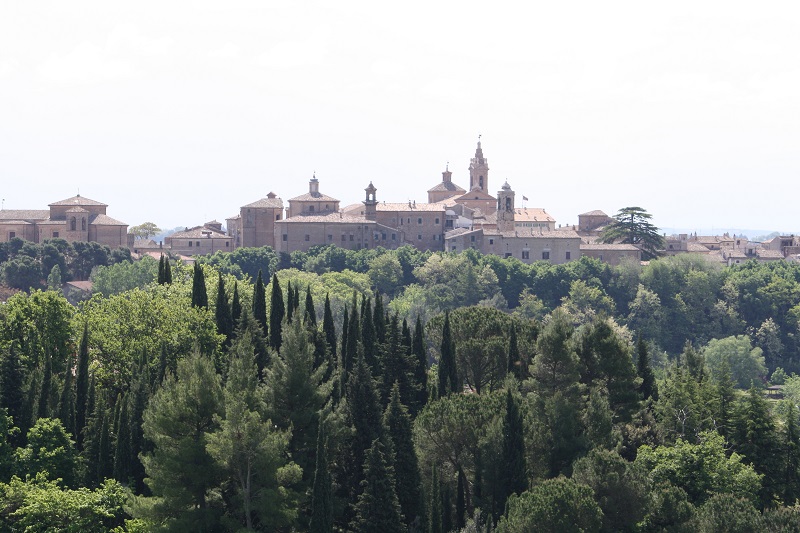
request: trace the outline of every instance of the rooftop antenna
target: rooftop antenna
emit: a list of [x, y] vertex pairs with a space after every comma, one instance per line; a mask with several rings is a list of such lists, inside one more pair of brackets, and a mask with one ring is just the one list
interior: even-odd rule
[[4, 204], [5, 200], [3, 197], [2, 202], [1, 204], [0, 202], [0, 210], [4, 209]]

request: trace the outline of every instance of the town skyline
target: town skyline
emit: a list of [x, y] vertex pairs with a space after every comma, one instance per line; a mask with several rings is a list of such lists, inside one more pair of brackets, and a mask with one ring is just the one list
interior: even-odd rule
[[347, 205], [363, 200], [363, 190], [372, 180], [380, 202], [422, 201], [448, 163], [455, 183], [467, 188], [469, 159], [480, 133], [493, 176], [489, 192], [495, 194], [506, 179], [530, 207], [544, 208], [561, 224], [575, 224], [579, 213], [600, 209], [611, 215], [632, 204], [652, 212], [656, 226], [708, 233], [729, 227], [797, 234], [795, 183], [800, 175], [800, 102], [800, 67], [793, 56], [800, 39], [792, 24], [794, 8], [788, 1], [764, 6], [717, 2], [646, 6], [632, 2], [611, 6], [590, 4], [516, 7], [457, 4], [380, 10], [367, 3], [301, 5], [264, 3], [116, 6], [101, 2], [79, 2], [68, 5], [31, 3], [0, 6], [0, 196], [6, 209], [28, 208], [79, 193], [114, 205], [116, 216], [134, 226], [149, 220], [166, 229], [224, 219], [272, 190], [285, 200], [303, 192], [315, 171], [323, 191]]

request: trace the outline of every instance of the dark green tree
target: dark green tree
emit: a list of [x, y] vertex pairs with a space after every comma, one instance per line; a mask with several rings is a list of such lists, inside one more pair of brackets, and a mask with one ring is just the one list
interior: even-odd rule
[[304, 318], [304, 322], [314, 328], [317, 326], [317, 321], [316, 312], [312, 295], [310, 285], [306, 289], [305, 301]]
[[[384, 434], [383, 418], [378, 393], [368, 365], [364, 360], [363, 355], [359, 352], [353, 371], [350, 375], [347, 387], [347, 403], [349, 410], [349, 417], [354, 429], [353, 444], [349, 452], [352, 456], [358, 471], [364, 463], [365, 455], [374, 440], [383, 438]], [[362, 478], [359, 474], [356, 478]]]
[[119, 419], [115, 445], [113, 472], [113, 477], [123, 483], [127, 484], [131, 481], [133, 473], [132, 462], [133, 464], [133, 453], [131, 443], [131, 422], [129, 414], [129, 409], [130, 397], [126, 395], [121, 401], [122, 405]]
[[204, 272], [200, 264], [196, 262], [194, 266], [193, 274], [192, 295], [192, 306], [195, 307], [208, 308], [208, 299], [205, 281], [205, 277]]
[[328, 445], [324, 427], [324, 421], [320, 420], [318, 431], [315, 469], [312, 489], [311, 504], [311, 517], [309, 527], [310, 533], [331, 533], [333, 529], [333, 515], [331, 477], [328, 465]]
[[752, 386], [747, 395], [740, 403], [736, 417], [736, 429], [733, 436], [733, 440], [737, 451], [745, 456], [745, 461], [751, 464], [757, 473], [765, 475], [760, 493], [761, 507], [770, 506], [776, 491], [776, 481], [779, 477], [777, 460], [778, 456], [778, 437], [772, 415], [767, 401], [760, 390]]
[[72, 358], [68, 356], [68, 361], [61, 394], [58, 405], [58, 409], [59, 417], [66, 431], [73, 436], [75, 435], [75, 393], [73, 383]]
[[89, 376], [88, 330], [88, 322], [85, 322], [79, 347], [77, 363], [76, 376], [75, 415], [75, 439], [77, 448], [79, 451], [83, 450], [84, 430], [86, 423], [87, 416], [91, 414], [88, 408]]
[[161, 285], [165, 284], [164, 269], [164, 256], [165, 255], [161, 254], [158, 267], [157, 283]]
[[242, 312], [242, 308], [238, 288], [238, 281], [235, 281], [231, 304], [231, 315], [232, 323], [231, 323], [234, 333], [236, 327], [240, 320]]
[[265, 288], [262, 277], [262, 273], [259, 269], [258, 277], [254, 289], [252, 308], [252, 314], [258, 324], [262, 330], [262, 334], [265, 338], [269, 338], [268, 333], [267, 312]]
[[49, 353], [45, 353], [44, 357], [42, 377], [38, 402], [38, 409], [36, 414], [36, 418], [44, 418], [50, 416], [50, 398], [52, 390], [52, 358]]
[[363, 300], [363, 306], [361, 316], [361, 325], [360, 329], [361, 335], [361, 341], [363, 346], [365, 359], [370, 366], [374, 376], [380, 376], [380, 368], [377, 350], [377, 338], [373, 321], [373, 316], [371, 300], [365, 297]]
[[396, 381], [392, 388], [390, 400], [384, 415], [384, 424], [394, 452], [390, 459], [394, 472], [396, 484], [396, 491], [399, 501], [401, 510], [406, 524], [421, 524], [424, 512], [421, 490], [421, 480], [418, 462], [413, 442], [412, 422], [407, 410], [400, 400], [399, 386]]
[[409, 406], [410, 413], [414, 416], [422, 409], [427, 402], [428, 398], [428, 369], [427, 352], [424, 337], [424, 329], [422, 325], [420, 317], [418, 315], [415, 325], [411, 348], [412, 356], [416, 361], [414, 368], [414, 382], [416, 386], [416, 393], [415, 397]]
[[779, 494], [785, 506], [792, 506], [800, 496], [800, 427], [798, 427], [798, 410], [796, 405], [789, 401], [784, 401], [782, 408], [785, 412], [780, 434], [780, 467], [781, 474]]
[[503, 431], [502, 458], [501, 464], [503, 471], [501, 475], [501, 484], [505, 490], [504, 499], [498, 504], [498, 510], [505, 510], [505, 500], [513, 494], [520, 494], [527, 489], [527, 470], [525, 456], [523, 419], [517, 402], [509, 389], [506, 395], [506, 411], [503, 421]]
[[[25, 423], [23, 414], [25, 397], [23, 392], [24, 378], [24, 370], [22, 366], [14, 343], [13, 342], [0, 353], [0, 406], [8, 411], [4, 414], [12, 417], [13, 424], [17, 427], [24, 427]], [[0, 412], [0, 422], [4, 421], [4, 415]], [[5, 432], [0, 438], [5, 438]]]
[[642, 381], [638, 388], [639, 395], [645, 401], [651, 398], [655, 401], [658, 399], [658, 390], [655, 376], [650, 365], [649, 355], [646, 343], [640, 335], [637, 341], [637, 374]]
[[356, 515], [351, 526], [355, 533], [393, 532], [400, 533], [404, 530], [400, 506], [395, 489], [394, 476], [391, 468], [387, 463], [385, 449], [379, 438], [375, 439], [368, 451], [364, 465], [364, 479], [361, 483], [362, 490], [355, 507]]
[[657, 227], [650, 222], [652, 215], [640, 207], [624, 207], [614, 217], [615, 221], [608, 225], [599, 236], [602, 243], [616, 243], [633, 244], [642, 250], [642, 259], [648, 260], [658, 257], [665, 244]]
[[164, 257], [164, 270], [163, 274], [164, 278], [164, 284], [171, 285], [173, 280], [171, 266], [168, 257]]
[[231, 338], [233, 333], [234, 325], [231, 312], [224, 281], [222, 273], [218, 277], [218, 283], [215, 310], [215, 319], [218, 333], [224, 336], [225, 340], [224, 343], [226, 347], [230, 345]]
[[455, 359], [455, 346], [452, 339], [449, 312], [446, 312], [442, 333], [442, 340], [440, 350], [440, 356], [438, 370], [438, 395], [440, 398], [454, 392], [461, 392], [458, 386], [458, 377]]
[[272, 285], [269, 327], [269, 334], [270, 346], [277, 351], [280, 351], [282, 340], [282, 323], [286, 314], [283, 295], [277, 276], [273, 274]]
[[509, 336], [508, 357], [508, 372], [520, 380], [524, 377], [525, 371], [520, 356], [517, 337], [516, 326], [512, 324]]
[[354, 294], [353, 302], [348, 322], [347, 338], [343, 337], [343, 341], [346, 340], [346, 346], [344, 346], [342, 357], [344, 374], [345, 379], [352, 373], [358, 353], [358, 347], [360, 343], [360, 333], [358, 309], [356, 303]]
[[290, 279], [287, 283], [286, 313], [286, 317], [287, 323], [291, 323], [294, 315], [295, 308], [293, 304], [294, 295], [294, 291]]
[[329, 295], [326, 292], [323, 317], [323, 330], [331, 357], [331, 361], [336, 361], [337, 345], [336, 331], [331, 308]]

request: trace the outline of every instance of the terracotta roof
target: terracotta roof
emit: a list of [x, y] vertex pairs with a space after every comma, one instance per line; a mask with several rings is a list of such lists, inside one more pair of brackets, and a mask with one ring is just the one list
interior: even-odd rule
[[232, 237], [228, 236], [224, 233], [202, 226], [197, 226], [195, 227], [186, 229], [186, 230], [173, 233], [167, 238], [171, 239], [178, 238], [202, 239], [209, 238], [225, 238], [232, 239]]
[[86, 292], [91, 292], [93, 287], [93, 281], [70, 281], [65, 284], [72, 287], [73, 287]]
[[63, 200], [49, 204], [49, 206], [74, 205], [99, 206], [103, 206], [107, 207], [107, 204], [100, 202], [78, 195], [74, 196], [74, 197]]
[[631, 244], [581, 244], [579, 249], [590, 251], [594, 250], [599, 251], [605, 250], [612, 251], [639, 251], [639, 248]]
[[536, 228], [531, 228], [533, 231], [529, 231], [525, 228], [512, 231], [501, 232], [496, 230], [484, 230], [484, 235], [500, 235], [505, 238], [545, 239], [576, 239], [580, 240], [581, 237], [576, 232], [571, 230], [565, 231], [540, 231]]
[[608, 216], [606, 213], [601, 210], [593, 210], [588, 212], [580, 214], [579, 216]]
[[274, 208], [283, 209], [283, 202], [281, 198], [272, 198], [266, 197], [241, 207], [246, 208]]
[[756, 251], [758, 257], [767, 259], [768, 258], [783, 259], [784, 257], [783, 253], [777, 250], [772, 250], [759, 248]]
[[88, 211], [78, 206], [76, 206], [66, 210], [67, 213], [88, 213]]
[[707, 247], [699, 243], [693, 242], [687, 242], [687, 252], [698, 253], [708, 253], [711, 251]]
[[128, 224], [117, 220], [109, 216], [103, 214], [99, 214], [91, 217], [89, 223], [93, 225], [114, 226], [128, 226]]
[[474, 189], [452, 199], [455, 200], [476, 200], [474, 199], [482, 200], [486, 200], [490, 199], [492, 200], [496, 200], [496, 198], [485, 192], [478, 189]]
[[427, 191], [432, 192], [451, 191], [455, 193], [462, 194], [467, 191], [453, 182], [445, 182], [443, 181]]
[[289, 202], [296, 201], [320, 201], [339, 202], [339, 200], [321, 193], [314, 193], [316, 194], [308, 193], [304, 194], [290, 199]]
[[555, 222], [555, 219], [551, 216], [542, 208], [515, 208], [515, 221], [519, 222], [523, 221]]
[[9, 219], [16, 220], [41, 220], [48, 219], [50, 214], [49, 210], [4, 210], [0, 210], [0, 220], [5, 220]]
[[34, 223], [23, 220], [4, 219], [0, 219], [0, 225], [12, 225], [10, 224], [19, 225], [31, 225]]
[[241, 214], [237, 214], [237, 215], [226, 218], [226, 221], [234, 220], [238, 220], [241, 219]]

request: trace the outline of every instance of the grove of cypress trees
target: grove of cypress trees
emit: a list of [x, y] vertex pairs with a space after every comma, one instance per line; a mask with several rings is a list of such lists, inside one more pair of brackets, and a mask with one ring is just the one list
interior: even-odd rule
[[285, 314], [285, 306], [282, 291], [277, 277], [274, 273], [272, 281], [271, 304], [270, 309], [269, 334], [270, 346], [277, 351], [280, 351], [282, 340], [282, 324]]
[[394, 477], [391, 469], [387, 464], [385, 449], [379, 438], [375, 439], [369, 449], [364, 466], [364, 479], [361, 483], [362, 490], [355, 507], [356, 515], [351, 526], [356, 533], [372, 533], [376, 532], [389, 533], [404, 531], [401, 516], [401, 511], [394, 485]]
[[193, 272], [192, 299], [191, 305], [194, 307], [208, 308], [208, 299], [203, 268], [197, 263], [195, 263]]

